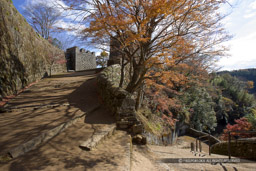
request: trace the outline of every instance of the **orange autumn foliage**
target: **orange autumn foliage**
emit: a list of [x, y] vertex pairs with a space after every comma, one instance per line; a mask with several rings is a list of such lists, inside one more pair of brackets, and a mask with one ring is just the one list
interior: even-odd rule
[[[219, 44], [230, 38], [220, 24], [220, 22], [223, 18], [218, 11], [221, 5], [227, 2], [224, 0], [155, 0], [93, 0], [64, 0], [69, 7], [66, 9], [74, 9], [81, 12], [80, 15], [84, 15], [84, 24], [85, 28], [81, 33], [81, 37], [93, 44], [102, 48], [107, 47], [110, 39], [117, 41], [120, 45], [116, 50], [124, 57], [123, 59], [129, 63], [132, 68], [131, 78], [126, 90], [131, 93], [137, 91], [145, 80], [150, 76], [155, 68], [166, 69], [160, 73], [155, 72], [151, 77], [161, 77], [162, 81], [171, 86], [178, 83], [185, 84], [187, 76], [179, 75], [177, 71], [175, 75], [167, 70], [177, 65], [186, 67], [190, 67], [189, 63], [193, 63], [193, 65], [203, 65], [198, 68], [207, 68], [211, 62], [217, 57], [224, 55], [226, 48]], [[173, 82], [168, 80], [169, 77], [173, 77]]]
[[254, 87], [254, 82], [252, 81], [247, 81], [247, 88], [249, 89], [253, 89]]
[[219, 45], [230, 38], [220, 24], [220, 21], [224, 18], [219, 13], [219, 8], [227, 2], [223, 0], [126, 0], [63, 0], [69, 7], [81, 12], [80, 15], [84, 15], [83, 19], [83, 23], [85, 27], [81, 32], [81, 37], [92, 45], [108, 50], [110, 40], [116, 42], [121, 46], [113, 47], [122, 57], [122, 63], [127, 63], [131, 66], [130, 73], [130, 80], [125, 88], [130, 94], [140, 90], [144, 82], [148, 87], [149, 95], [157, 106], [155, 108], [163, 114], [163, 118], [172, 126], [175, 120], [172, 110], [179, 110], [179, 106], [178, 102], [161, 93], [166, 89], [174, 90], [173, 94], [178, 93], [180, 90], [188, 88], [194, 84], [198, 84], [207, 74], [206, 70], [209, 70], [213, 63], [219, 57], [225, 55], [226, 48]]

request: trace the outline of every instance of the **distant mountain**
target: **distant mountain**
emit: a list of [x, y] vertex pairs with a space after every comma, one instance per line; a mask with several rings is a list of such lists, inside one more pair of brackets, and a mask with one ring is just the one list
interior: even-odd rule
[[219, 74], [223, 74], [228, 73], [233, 76], [234, 76], [243, 81], [253, 81], [254, 83], [254, 88], [249, 90], [249, 92], [255, 94], [256, 96], [256, 68], [252, 68], [254, 69], [245, 69], [230, 71], [222, 71], [217, 73]]

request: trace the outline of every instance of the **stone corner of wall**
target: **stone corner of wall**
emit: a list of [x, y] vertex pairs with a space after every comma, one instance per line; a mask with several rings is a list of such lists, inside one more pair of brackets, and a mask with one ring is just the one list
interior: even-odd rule
[[98, 89], [102, 99], [106, 106], [113, 112], [116, 117], [117, 127], [121, 129], [128, 130], [130, 129], [139, 122], [137, 118], [136, 117], [136, 113], [135, 106], [136, 102], [133, 96], [128, 92], [124, 89], [120, 87], [118, 87], [120, 79], [120, 73], [121, 67], [119, 64], [115, 64], [108, 67], [103, 70], [97, 77]]

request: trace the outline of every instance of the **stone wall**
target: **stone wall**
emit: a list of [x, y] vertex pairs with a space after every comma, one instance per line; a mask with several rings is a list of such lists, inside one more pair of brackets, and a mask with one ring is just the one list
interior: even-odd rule
[[[135, 104], [135, 100], [133, 96], [125, 90], [124, 89], [119, 87], [120, 75], [121, 66], [117, 64], [116, 65], [112, 65], [104, 69], [99, 75], [97, 79], [98, 87], [100, 93], [103, 101], [105, 104], [111, 111], [115, 116], [117, 123], [117, 127], [121, 129], [132, 130], [132, 129], [136, 129], [136, 125], [139, 125], [140, 123], [136, 117]], [[142, 131], [137, 131], [140, 132]]]
[[162, 134], [161, 136], [155, 135], [149, 132], [145, 132], [142, 134], [146, 137], [147, 141], [147, 144], [156, 145], [163, 145], [167, 146], [165, 145], [175, 144], [177, 139], [177, 132], [174, 130], [173, 130], [167, 134]]
[[[170, 131], [166, 134], [161, 134], [161, 136], [156, 135], [150, 132], [145, 129], [145, 125], [139, 116], [135, 109], [136, 100], [135, 102], [135, 96], [130, 94], [124, 89], [119, 87], [119, 85], [121, 74], [120, 75], [121, 66], [118, 64], [114, 64], [104, 69], [98, 76], [97, 81], [99, 92], [105, 105], [108, 107], [115, 116], [117, 124], [117, 128], [126, 130], [132, 134], [133, 138], [133, 143], [140, 144], [146, 144], [144, 143], [159, 145], [166, 145], [175, 143], [177, 137], [177, 133], [176, 129]], [[125, 81], [125, 86], [127, 83]]]
[[66, 57], [68, 60], [68, 69], [77, 71], [81, 71], [85, 70], [94, 69], [96, 68], [96, 57], [94, 52], [86, 51], [84, 49], [80, 49], [79, 51], [79, 48], [75, 46], [75, 47], [70, 48], [66, 50]]
[[112, 38], [110, 40], [110, 52], [109, 59], [107, 63], [107, 67], [108, 66], [115, 64], [121, 64], [121, 55], [119, 51], [120, 47], [120, 45], [118, 41]]
[[[14, 94], [20, 89], [24, 87], [30, 83], [40, 79], [44, 76], [46, 72], [49, 73], [50, 64], [49, 59], [50, 54], [63, 54], [63, 62], [65, 59], [64, 52], [57, 48], [53, 46], [46, 40], [36, 33], [32, 27], [27, 23], [25, 19], [15, 8], [10, 0], [1, 0], [0, 3], [0, 100], [4, 97], [8, 95]], [[66, 71], [66, 63], [59, 64], [55, 63], [52, 68], [52, 74], [56, 73]]]
[[[231, 152], [231, 156], [240, 157], [238, 158], [243, 158], [247, 159], [256, 160], [256, 140], [252, 141], [239, 141], [239, 139], [236, 143], [236, 141], [232, 141], [231, 144], [230, 150]], [[216, 144], [211, 147], [211, 152], [216, 154], [227, 155], [228, 155], [228, 142], [224, 141], [226, 142], [221, 142]]]
[[86, 51], [84, 49], [80, 49], [79, 53], [77, 53], [76, 62], [76, 70], [78, 71], [91, 69], [95, 69], [96, 67], [96, 57], [94, 52]]

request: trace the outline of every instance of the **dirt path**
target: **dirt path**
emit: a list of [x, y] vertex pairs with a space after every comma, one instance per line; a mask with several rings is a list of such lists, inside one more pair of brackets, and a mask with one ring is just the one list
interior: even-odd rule
[[77, 171], [90, 170], [95, 170], [99, 171], [104, 170], [127, 170], [129, 161], [128, 160], [130, 156], [128, 156], [129, 149], [128, 148], [130, 139], [126, 132], [118, 131], [112, 136], [108, 139], [99, 144], [95, 149], [91, 151], [87, 151], [79, 148], [79, 144], [83, 141], [90, 137], [93, 133], [99, 129], [104, 129], [104, 124], [92, 124], [84, 123], [84, 120], [81, 119], [80, 121], [66, 130], [44, 145], [39, 148], [28, 153], [4, 165], [0, 166], [0, 170], [7, 171], [24, 171], [45, 170], [50, 171], [61, 170], [73, 170]]
[[36, 136], [72, 119], [73, 118], [86, 112], [99, 104], [97, 97], [97, 93], [95, 88], [96, 82], [94, 73], [90, 71], [91, 72], [83, 72], [59, 75], [44, 79], [31, 87], [9, 102], [6, 108], [12, 112], [0, 113], [0, 155], [3, 155], [11, 149], [21, 144], [26, 142]]
[[21, 156], [8, 162], [0, 163], [0, 170], [6, 171], [7, 170], [13, 171], [34, 170], [128, 170], [130, 163], [130, 137], [124, 132], [118, 131], [108, 139], [104, 141], [91, 151], [87, 151], [78, 147], [81, 143], [92, 137], [92, 135], [115, 125], [115, 120], [112, 114], [101, 105], [97, 92], [96, 75], [91, 71], [87, 72], [81, 72], [54, 76], [51, 78], [47, 78], [34, 85], [11, 101], [9, 103], [7, 107], [12, 112], [1, 113], [0, 116], [0, 153], [3, 153], [16, 146], [48, 130], [81, 114], [85, 113], [85, 117], [78, 119], [76, 123], [68, 128], [64, 131], [47, 142]]
[[207, 163], [178, 163], [162, 162], [166, 159], [185, 158], [196, 158], [200, 159], [211, 158], [227, 158], [227, 156], [218, 155], [214, 154], [208, 155], [207, 146], [206, 144], [203, 144], [204, 148], [202, 153], [197, 153], [197, 154], [190, 152], [190, 141], [194, 138], [188, 137], [180, 137], [177, 144], [172, 146], [155, 146], [151, 145], [145, 146], [134, 146], [133, 150], [132, 161], [132, 171], [142, 170], [145, 171], [155, 170], [166, 171], [184, 171], [188, 170], [197, 171], [205, 170], [210, 171], [215, 171], [220, 170], [227, 171], [255, 171], [256, 166], [256, 162], [254, 163], [236, 163], [232, 164], [228, 163], [213, 163], [215, 164]]

